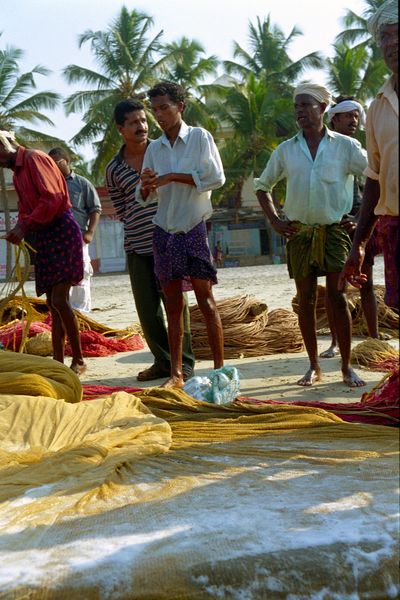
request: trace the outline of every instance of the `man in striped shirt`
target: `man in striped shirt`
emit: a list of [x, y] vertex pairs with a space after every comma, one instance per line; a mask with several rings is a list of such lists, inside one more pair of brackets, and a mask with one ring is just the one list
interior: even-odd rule
[[[114, 110], [114, 117], [117, 128], [123, 139], [124, 143], [119, 152], [106, 167], [106, 182], [109, 194], [118, 218], [124, 224], [124, 245], [127, 256], [128, 269], [136, 308], [145, 339], [154, 357], [154, 363], [148, 368], [138, 373], [137, 380], [148, 381], [168, 376], [170, 372], [170, 357], [167, 332], [163, 311], [164, 297], [154, 274], [153, 241], [154, 224], [153, 219], [157, 209], [156, 204], [145, 207], [141, 206], [135, 198], [135, 192], [140, 176], [144, 154], [149, 143], [148, 136], [148, 126], [143, 103], [132, 99], [128, 99], [118, 103]], [[187, 300], [185, 297], [183, 352], [183, 368], [185, 380], [193, 374], [194, 358], [191, 345], [190, 320]]]

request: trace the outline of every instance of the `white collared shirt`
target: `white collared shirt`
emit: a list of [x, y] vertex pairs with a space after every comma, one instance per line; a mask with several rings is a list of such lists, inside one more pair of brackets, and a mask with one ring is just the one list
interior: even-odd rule
[[361, 175], [367, 164], [366, 153], [356, 139], [325, 129], [325, 134], [318, 147], [317, 154], [313, 160], [302, 131], [292, 138], [280, 144], [273, 152], [260, 178], [254, 179], [254, 189], [269, 192], [279, 180], [287, 178], [286, 198], [283, 211], [289, 220], [295, 220], [310, 225], [339, 223], [345, 213], [351, 212], [353, 200], [354, 175]]
[[158, 201], [158, 209], [153, 222], [164, 230], [170, 233], [182, 232], [186, 233], [212, 215], [211, 190], [221, 187], [226, 182], [219, 153], [212, 136], [208, 131], [199, 127], [192, 127], [183, 122], [178, 135], [172, 147], [165, 133], [149, 145], [144, 156], [143, 169], [149, 168], [156, 172], [159, 176], [170, 173], [182, 173], [192, 175], [195, 186], [175, 182], [160, 187], [145, 200], [141, 196], [139, 184], [136, 189], [136, 200], [144, 206], [152, 202]]

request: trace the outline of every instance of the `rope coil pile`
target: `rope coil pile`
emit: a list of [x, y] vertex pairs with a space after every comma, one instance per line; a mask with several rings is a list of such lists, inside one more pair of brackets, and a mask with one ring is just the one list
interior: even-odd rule
[[[380, 330], [385, 330], [392, 333], [398, 338], [399, 322], [399, 315], [392, 309], [385, 305], [384, 301], [385, 289], [384, 285], [375, 285], [374, 288], [377, 304], [378, 323]], [[352, 286], [346, 293], [350, 310], [352, 317], [353, 335], [368, 335], [367, 325], [362, 311], [360, 291]], [[329, 325], [325, 303], [325, 287], [321, 285], [317, 285], [316, 316], [317, 334], [329, 334]], [[299, 311], [298, 299], [296, 295], [292, 300], [292, 308], [297, 315]]]
[[[268, 306], [250, 294], [226, 299], [216, 303], [220, 314], [224, 333], [224, 358], [241, 358], [283, 353], [301, 352], [304, 348], [301, 334], [298, 324], [297, 316], [292, 312], [285, 309], [278, 309], [268, 312]], [[211, 359], [211, 352], [209, 346], [206, 327], [203, 316], [197, 306], [191, 306], [190, 312], [193, 349], [197, 359]]]
[[351, 362], [361, 367], [364, 367], [370, 370], [385, 371], [391, 371], [398, 367], [399, 359], [399, 352], [388, 343], [384, 341], [372, 338], [367, 338], [366, 340], [356, 345], [351, 352]]

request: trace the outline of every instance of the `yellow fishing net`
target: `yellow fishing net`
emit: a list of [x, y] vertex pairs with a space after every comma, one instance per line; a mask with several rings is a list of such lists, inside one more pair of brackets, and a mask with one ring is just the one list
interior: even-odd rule
[[70, 403], [79, 402], [82, 398], [82, 387], [78, 377], [70, 368], [52, 359], [0, 350], [0, 394], [20, 395], [25, 394], [33, 396], [46, 396], [58, 399], [63, 399]]
[[198, 402], [181, 392], [150, 387], [134, 396], [121, 391], [106, 398], [72, 404], [50, 398], [8, 395], [0, 397], [0, 598], [18, 600], [98, 600], [139, 598], [157, 600], [219, 598], [273, 598], [350, 597], [356, 589], [359, 597], [386, 598], [396, 592], [398, 434], [393, 428], [346, 424], [328, 411], [287, 405], [232, 405], [221, 407]]

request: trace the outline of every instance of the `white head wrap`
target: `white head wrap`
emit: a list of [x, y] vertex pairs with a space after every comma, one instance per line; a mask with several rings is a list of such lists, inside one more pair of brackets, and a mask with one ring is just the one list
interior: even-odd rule
[[340, 113], [344, 113], [353, 111], [357, 110], [359, 114], [359, 124], [361, 128], [365, 128], [366, 116], [364, 109], [360, 103], [356, 101], [352, 100], [345, 100], [329, 108], [327, 112], [328, 122], [331, 122], [334, 115]]
[[324, 87], [320, 85], [316, 84], [308, 83], [298, 85], [294, 91], [294, 98], [298, 95], [302, 94], [306, 94], [310, 95], [316, 99], [319, 103], [323, 103], [328, 106], [331, 102], [331, 95], [329, 91]]
[[398, 23], [398, 5], [397, 0], [388, 0], [382, 4], [373, 16], [369, 19], [368, 24], [368, 29], [371, 34], [374, 38], [377, 43], [380, 44], [380, 31], [381, 27], [385, 25], [389, 25]]
[[15, 147], [9, 142], [13, 142], [16, 143], [16, 140], [14, 132], [10, 131], [2, 130], [0, 130], [0, 142], [5, 148], [7, 152], [14, 152], [16, 151]]

